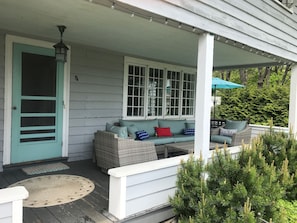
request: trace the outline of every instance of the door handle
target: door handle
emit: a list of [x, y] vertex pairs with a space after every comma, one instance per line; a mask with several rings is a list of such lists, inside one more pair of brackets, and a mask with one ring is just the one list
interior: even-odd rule
[[15, 106], [13, 106], [12, 109], [15, 110], [18, 108]]

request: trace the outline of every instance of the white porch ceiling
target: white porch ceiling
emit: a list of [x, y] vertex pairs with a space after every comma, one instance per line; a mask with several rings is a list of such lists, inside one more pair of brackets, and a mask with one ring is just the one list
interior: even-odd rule
[[[97, 2], [108, 6], [100, 5], [92, 1], [79, 0], [0, 0], [0, 28], [12, 34], [40, 38], [54, 42], [59, 41], [59, 33], [56, 25], [63, 25], [67, 26], [64, 35], [64, 43], [69, 44], [76, 43], [121, 52], [127, 55], [195, 67], [197, 58], [198, 31], [193, 32], [178, 28], [175, 21], [169, 21], [168, 25], [154, 21], [154, 14], [152, 22], [145, 18], [136, 15], [132, 18], [130, 14], [118, 10], [116, 5], [115, 9], [111, 9], [112, 1], [106, 0], [98, 0]], [[247, 50], [247, 45], [244, 49], [216, 40], [214, 52], [214, 68], [249, 66], [254, 65], [275, 63], [273, 56], [269, 57]], [[138, 10], [129, 8], [128, 11], [130, 11]]]

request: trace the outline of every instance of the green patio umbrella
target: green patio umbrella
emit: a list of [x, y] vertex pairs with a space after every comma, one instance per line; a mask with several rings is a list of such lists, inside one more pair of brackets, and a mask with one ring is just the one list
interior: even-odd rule
[[216, 96], [216, 90], [219, 89], [228, 89], [241, 88], [245, 86], [243, 85], [242, 85], [228, 81], [215, 77], [213, 77], [212, 80], [212, 85], [214, 100], [214, 106], [213, 119], [215, 119], [215, 112]]

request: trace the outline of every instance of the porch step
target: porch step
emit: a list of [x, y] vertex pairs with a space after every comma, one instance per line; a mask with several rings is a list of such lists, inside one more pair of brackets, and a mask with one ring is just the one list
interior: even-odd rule
[[143, 212], [137, 214], [126, 218], [121, 220], [116, 219], [114, 216], [107, 212], [103, 212], [103, 215], [113, 222], [116, 223], [172, 223], [176, 222], [173, 219], [175, 215], [171, 206], [168, 205], [156, 208]]
[[58, 162], [67, 162], [68, 158], [69, 157], [58, 157], [60, 158], [55, 158], [44, 160], [33, 161], [20, 163], [14, 164], [4, 165], [3, 168], [4, 171], [9, 170], [20, 169], [33, 166], [36, 165], [48, 164]]

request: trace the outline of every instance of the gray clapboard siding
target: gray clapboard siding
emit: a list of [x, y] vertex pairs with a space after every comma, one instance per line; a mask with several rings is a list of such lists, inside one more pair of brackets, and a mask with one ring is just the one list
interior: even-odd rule
[[[291, 14], [286, 11], [283, 13], [280, 6], [272, 1], [266, 1], [264, 4], [260, 1], [236, 1], [232, 0], [227, 2], [233, 6], [238, 8], [238, 10], [230, 9], [229, 12], [235, 12], [231, 14], [241, 20], [247, 24], [253, 27], [255, 31], [254, 35], [256, 36], [258, 32], [262, 32], [265, 36], [271, 34], [275, 37], [283, 40], [283, 42], [275, 41], [273, 37], [268, 39], [273, 43], [276, 44], [280, 43], [282, 48], [292, 51], [292, 49], [286, 46], [296, 47], [296, 37], [293, 36], [292, 33], [296, 33], [296, 26], [295, 28], [296, 21], [293, 20]], [[253, 8], [253, 10], [248, 10], [248, 8]], [[244, 13], [243, 10], [247, 10]], [[240, 27], [237, 28], [240, 29]]]
[[[186, 1], [166, 0], [166, 2], [156, 2], [150, 5], [144, 2], [133, 2], [141, 8], [158, 13], [169, 19], [182, 21], [186, 24], [193, 26], [211, 33], [221, 35], [237, 42], [242, 43], [266, 52], [277, 55], [287, 59], [297, 61], [297, 46], [296, 15], [289, 12], [282, 7], [271, 0], [256, 1], [252, 0], [227, 0], [200, 1], [190, 0]], [[125, 2], [129, 2], [129, 0], [122, 0]]]
[[[224, 25], [224, 27], [229, 27], [240, 33], [253, 37], [255, 40], [270, 44], [276, 47], [288, 50], [293, 53], [296, 48], [296, 44], [292, 44], [296, 38], [288, 37], [287, 33], [283, 33], [283, 27], [288, 30], [288, 33], [296, 32], [296, 29], [293, 29], [289, 26], [279, 21], [277, 16], [284, 17], [279, 10], [274, 10], [270, 5], [269, 10], [265, 1], [252, 1], [253, 5], [252, 3], [247, 1], [233, 1], [235, 0], [227, 1], [216, 0], [211, 2], [205, 2], [204, 7], [199, 7], [199, 13], [205, 17], [209, 15], [207, 10], [211, 7], [216, 6], [213, 12], [217, 16], [211, 19], [219, 24]], [[286, 44], [290, 44], [292, 48], [286, 46]], [[274, 5], [279, 8], [281, 6]], [[266, 6], [267, 10], [263, 10]], [[282, 30], [278, 29], [282, 26]], [[288, 16], [291, 15], [287, 12]], [[222, 11], [218, 11], [222, 9]]]
[[124, 66], [123, 64], [124, 56], [105, 50], [89, 48], [83, 46], [73, 45], [71, 55], [71, 68], [69, 116], [69, 159], [74, 160], [91, 158], [93, 150], [93, 144], [94, 132], [100, 129], [104, 129], [107, 122], [112, 122], [118, 120], [122, 115], [123, 80]]

